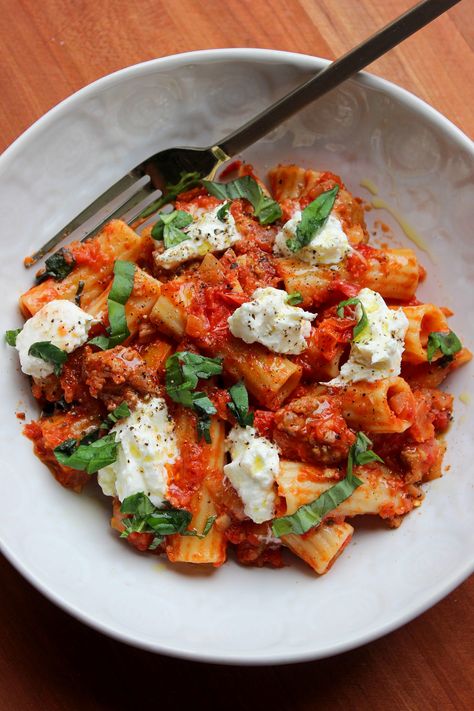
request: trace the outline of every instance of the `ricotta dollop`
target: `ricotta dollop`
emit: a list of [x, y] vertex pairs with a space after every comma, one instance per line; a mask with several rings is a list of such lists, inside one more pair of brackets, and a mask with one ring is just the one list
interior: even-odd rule
[[229, 329], [234, 336], [249, 344], [256, 342], [260, 343], [273, 352], [287, 354], [298, 354], [304, 351], [307, 346], [306, 340], [311, 332], [311, 321], [316, 318], [316, 314], [307, 312], [300, 308], [287, 303], [288, 296], [287, 292], [271, 287], [257, 288], [252, 295], [252, 300], [241, 305], [228, 319]]
[[98, 471], [98, 482], [104, 494], [117, 497], [122, 501], [133, 494], [144, 492], [155, 506], [162, 506], [166, 497], [168, 481], [168, 467], [178, 459], [179, 454], [173, 421], [169, 415], [165, 400], [159, 396], [140, 402], [130, 416], [115, 425], [111, 430], [118, 443], [118, 455], [115, 462]]
[[95, 319], [69, 300], [59, 299], [48, 303], [39, 310], [36, 314], [26, 321], [21, 331], [16, 338], [16, 347], [19, 353], [21, 369], [25, 374], [30, 375], [37, 379], [45, 378], [54, 372], [54, 365], [34, 356], [27, 354], [32, 343], [47, 341], [69, 354], [87, 341], [89, 330]]
[[252, 427], [245, 427], [235, 426], [230, 432], [225, 442], [226, 451], [230, 452], [231, 462], [224, 466], [224, 473], [238, 494], [244, 506], [244, 512], [254, 523], [261, 523], [273, 518], [276, 498], [274, 490], [274, 482], [279, 470], [279, 455], [277, 447], [264, 437], [258, 437], [256, 430]]
[[[402, 309], [389, 309], [379, 293], [365, 287], [359, 293], [357, 297], [363, 305], [367, 315], [368, 323], [361, 333], [352, 341], [350, 353], [348, 361], [342, 365], [339, 375], [327, 384], [333, 386], [342, 386], [346, 384], [363, 380], [371, 382], [390, 377], [399, 376], [401, 368], [401, 360], [404, 349], [404, 339], [408, 326], [408, 320]], [[361, 307], [357, 303], [356, 310], [356, 316], [359, 320], [362, 315]]]
[[330, 214], [323, 228], [313, 237], [310, 243], [295, 252], [291, 251], [287, 245], [287, 241], [295, 237], [297, 228], [301, 220], [302, 213], [298, 210], [276, 235], [274, 246], [274, 254], [282, 256], [296, 258], [314, 266], [321, 265], [331, 265], [339, 263], [347, 256], [351, 249], [348, 239], [338, 218], [334, 215]]
[[193, 222], [182, 230], [189, 238], [176, 245], [167, 249], [159, 254], [155, 253], [155, 261], [157, 265], [165, 269], [172, 269], [181, 264], [193, 259], [202, 258], [206, 253], [222, 251], [230, 247], [242, 238], [237, 229], [234, 218], [229, 209], [221, 220], [217, 215], [218, 211], [223, 207], [221, 203], [214, 210], [194, 215]]

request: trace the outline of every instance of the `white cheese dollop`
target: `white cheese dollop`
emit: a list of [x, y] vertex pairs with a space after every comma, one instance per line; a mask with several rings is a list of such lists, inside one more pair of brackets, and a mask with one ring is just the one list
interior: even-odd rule
[[224, 472], [244, 504], [244, 512], [254, 523], [261, 523], [273, 518], [276, 498], [273, 485], [279, 470], [279, 455], [277, 447], [264, 437], [258, 437], [256, 431], [253, 427], [245, 427], [235, 426], [230, 432], [225, 442], [226, 449], [230, 454], [232, 462], [224, 466]]
[[314, 266], [321, 265], [332, 265], [341, 262], [351, 250], [347, 237], [343, 230], [340, 220], [335, 215], [330, 214], [323, 228], [314, 236], [309, 244], [295, 252], [291, 251], [287, 245], [287, 240], [295, 238], [297, 226], [301, 221], [302, 212], [298, 210], [276, 235], [273, 251], [277, 255], [288, 257], [295, 257]]
[[173, 422], [169, 416], [165, 400], [159, 396], [146, 401], [140, 402], [129, 417], [115, 425], [111, 430], [119, 444], [117, 460], [98, 471], [98, 482], [104, 494], [110, 496], [117, 496], [121, 502], [129, 496], [141, 492], [145, 493], [155, 506], [161, 506], [166, 498], [168, 479], [167, 465], [172, 465], [178, 458], [179, 454]]
[[[357, 297], [365, 308], [368, 320], [368, 326], [352, 341], [350, 355], [348, 361], [342, 365], [339, 375], [327, 384], [334, 386], [340, 386], [363, 380], [371, 382], [386, 378], [400, 375], [402, 354], [404, 349], [404, 339], [408, 326], [408, 320], [402, 309], [389, 309], [380, 294], [365, 287], [359, 293]], [[356, 318], [361, 319], [362, 311], [358, 303], [356, 309]]]
[[41, 308], [36, 314], [26, 321], [16, 340], [16, 347], [19, 353], [21, 368], [24, 373], [38, 379], [45, 378], [54, 372], [54, 364], [46, 362], [37, 357], [28, 355], [29, 347], [36, 342], [49, 341], [55, 346], [66, 352], [70, 353], [87, 341], [89, 330], [95, 319], [69, 300], [61, 299], [51, 301]]
[[252, 301], [242, 304], [228, 319], [228, 324], [232, 334], [249, 344], [258, 342], [274, 352], [288, 354], [298, 354], [304, 351], [307, 346], [306, 340], [311, 332], [311, 321], [317, 316], [298, 307], [289, 305], [287, 301], [288, 296], [287, 292], [271, 287], [257, 288], [252, 295]]
[[155, 261], [157, 265], [165, 269], [173, 269], [178, 265], [193, 259], [202, 258], [206, 253], [222, 251], [230, 247], [242, 238], [237, 230], [234, 219], [229, 209], [222, 220], [217, 217], [217, 213], [222, 207], [221, 203], [214, 210], [195, 215], [192, 223], [182, 230], [189, 238], [159, 254], [155, 254]]

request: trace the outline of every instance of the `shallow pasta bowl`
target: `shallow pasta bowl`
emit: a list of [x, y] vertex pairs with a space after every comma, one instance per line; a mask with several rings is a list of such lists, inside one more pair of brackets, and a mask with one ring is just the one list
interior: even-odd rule
[[[275, 663], [319, 658], [347, 650], [380, 636], [415, 617], [458, 585], [473, 570], [472, 519], [474, 492], [466, 462], [473, 458], [473, 414], [468, 395], [472, 388], [473, 369], [469, 366], [451, 376], [448, 389], [456, 394], [455, 421], [448, 432], [447, 475], [429, 484], [425, 502], [395, 531], [376, 526], [358, 528], [349, 548], [326, 576], [319, 578], [296, 561], [282, 570], [242, 568], [232, 561], [217, 570], [175, 566], [136, 553], [108, 528], [109, 504], [92, 485], [79, 497], [61, 488], [33, 455], [30, 443], [24, 438], [14, 410], [26, 411], [28, 418], [37, 415], [26, 380], [18, 372], [16, 354], [6, 348], [1, 372], [2, 448], [0, 541], [5, 555], [40, 591], [84, 622], [123, 641], [151, 650], [201, 660], [238, 663]], [[324, 60], [282, 52], [244, 49], [203, 51], [159, 59], [122, 70], [86, 87], [51, 111], [26, 132], [0, 157], [0, 205], [3, 218], [3, 257], [0, 267], [4, 295], [0, 315], [2, 330], [20, 325], [17, 296], [31, 284], [32, 274], [24, 269], [21, 261], [133, 166], [155, 151], [174, 145], [210, 145], [324, 65]], [[353, 192], [370, 200], [370, 193], [359, 184], [377, 185], [380, 197], [419, 232], [421, 249], [411, 243], [388, 212], [368, 212], [369, 225], [379, 218], [393, 226], [396, 244], [413, 246], [429, 274], [420, 296], [455, 310], [452, 327], [469, 344], [473, 307], [474, 247], [470, 236], [473, 170], [473, 145], [456, 127], [414, 96], [380, 79], [365, 74], [349, 82], [291, 120], [248, 151], [245, 156], [261, 174], [276, 163], [289, 161], [339, 173]]]

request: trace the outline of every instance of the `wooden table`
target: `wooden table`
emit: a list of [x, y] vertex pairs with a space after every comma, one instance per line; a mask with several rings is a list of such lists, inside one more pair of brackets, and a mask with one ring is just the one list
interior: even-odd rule
[[[103, 709], [195, 708], [199, 698], [202, 708], [276, 708], [291, 711], [315, 709], [466, 709], [474, 707], [473, 625], [474, 579], [466, 582], [441, 603], [404, 628], [358, 650], [328, 660], [284, 667], [241, 668], [195, 664], [134, 650], [90, 630], [56, 608], [31, 587], [4, 559], [0, 559], [0, 711]], [[35, 0], [0, 0], [0, 146], [2, 150], [49, 108], [89, 82], [127, 65], [176, 52], [213, 47], [261, 47], [295, 51], [334, 58], [410, 6], [410, 0], [179, 0]], [[473, 33], [473, 1], [465, 1], [372, 66], [370, 70], [407, 88], [437, 108], [470, 135], [474, 134]]]

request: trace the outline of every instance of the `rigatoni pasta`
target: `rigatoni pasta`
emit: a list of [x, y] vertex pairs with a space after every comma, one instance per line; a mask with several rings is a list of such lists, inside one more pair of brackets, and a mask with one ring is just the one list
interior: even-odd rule
[[32, 391], [42, 410], [38, 419], [24, 426], [37, 454], [63, 486], [78, 492], [95, 476], [103, 493], [111, 499], [113, 529], [139, 551], [166, 555], [170, 563], [222, 566], [232, 546], [241, 564], [282, 567], [284, 549], [303, 559], [318, 575], [326, 573], [353, 538], [359, 515], [373, 515], [395, 527], [423, 500], [422, 484], [441, 475], [445, 443], [438, 438], [449, 428], [454, 398], [437, 388], [451, 371], [469, 361], [472, 355], [449, 326], [447, 308], [416, 300], [416, 289], [426, 273], [412, 250], [369, 246], [362, 202], [350, 194], [339, 176], [292, 165], [278, 166], [269, 173], [270, 193], [249, 167], [237, 163], [227, 182], [206, 181], [182, 194], [140, 234], [116, 219], [89, 241], [68, 245], [48, 258], [33, 287], [20, 297], [20, 309], [26, 321], [23, 327], [7, 332], [7, 342], [18, 350], [22, 371], [31, 377]]

